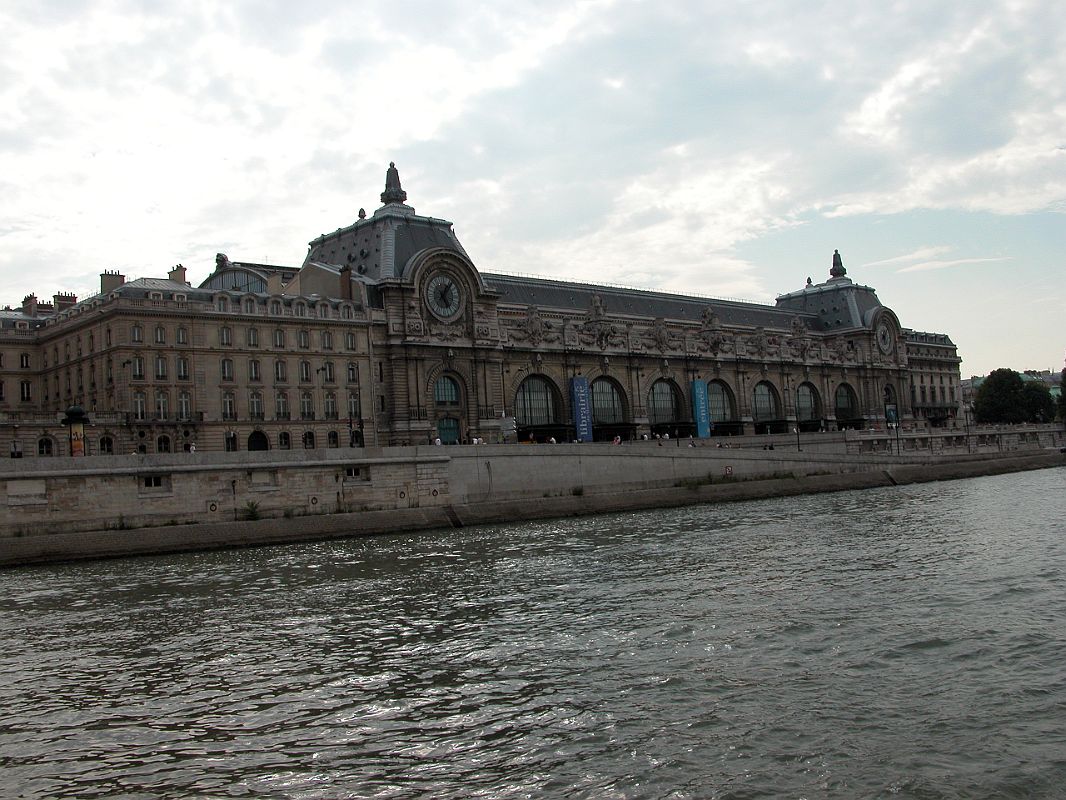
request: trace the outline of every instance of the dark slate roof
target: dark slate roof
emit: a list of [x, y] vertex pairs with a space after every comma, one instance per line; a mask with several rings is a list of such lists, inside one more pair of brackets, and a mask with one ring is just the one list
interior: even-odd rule
[[830, 278], [826, 283], [809, 285], [798, 291], [779, 296], [777, 300], [777, 307], [816, 316], [818, 321], [817, 329], [828, 331], [869, 327], [873, 311], [882, 307], [874, 289], [853, 282], [846, 277]]
[[790, 327], [792, 319], [798, 316], [810, 327], [817, 329], [817, 321], [812, 315], [757, 303], [725, 300], [547, 279], [482, 273], [482, 277], [489, 288], [500, 293], [500, 302], [549, 309], [584, 312], [589, 310], [593, 297], [599, 295], [609, 315], [630, 315], [701, 323], [705, 308], [711, 307], [723, 325], [747, 326], [784, 329]]
[[408, 261], [420, 251], [435, 248], [446, 248], [469, 258], [453, 232], [451, 221], [417, 215], [414, 208], [406, 204], [407, 194], [402, 189], [395, 165], [391, 163], [386, 178], [386, 189], [381, 196], [383, 204], [369, 219], [361, 208], [358, 220], [349, 226], [318, 237], [310, 242], [304, 265], [314, 262], [339, 266], [350, 265], [354, 273], [372, 281], [388, 278], [401, 278]]
[[955, 345], [947, 334], [936, 333], [915, 331], [910, 329], [903, 329], [903, 335], [908, 343], [934, 345], [954, 347]]

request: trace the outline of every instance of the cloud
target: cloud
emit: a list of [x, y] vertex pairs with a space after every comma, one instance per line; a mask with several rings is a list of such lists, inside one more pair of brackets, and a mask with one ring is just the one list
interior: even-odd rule
[[870, 262], [860, 265], [861, 268], [890, 265], [908, 262], [917, 261], [950, 252], [952, 248], [948, 246], [931, 246], [920, 248], [910, 253], [876, 261]]
[[973, 258], [950, 260], [937, 260], [927, 261], [911, 265], [897, 270], [898, 273], [904, 273], [945, 269], [964, 265], [1011, 260], [1011, 257], [989, 257], [987, 258]]

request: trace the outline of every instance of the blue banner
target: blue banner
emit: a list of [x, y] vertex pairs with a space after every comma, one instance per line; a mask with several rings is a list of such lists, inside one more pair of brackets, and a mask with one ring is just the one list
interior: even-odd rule
[[593, 438], [592, 419], [589, 386], [587, 378], [583, 376], [575, 376], [570, 379], [570, 396], [577, 441], [584, 442], [591, 442]]
[[695, 422], [698, 438], [709, 438], [711, 431], [709, 413], [708, 393], [707, 384], [701, 380], [693, 380], [691, 384], [693, 411], [693, 418]]

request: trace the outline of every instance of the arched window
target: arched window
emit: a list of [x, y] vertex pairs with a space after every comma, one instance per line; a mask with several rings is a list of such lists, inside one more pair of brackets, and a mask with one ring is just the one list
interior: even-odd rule
[[883, 392], [885, 404], [895, 404], [897, 401], [895, 387], [890, 384], [885, 384]]
[[708, 383], [708, 398], [710, 419], [712, 423], [732, 422], [735, 418], [735, 407], [730, 390], [725, 384], [716, 380]]
[[835, 413], [838, 423], [855, 420], [859, 417], [858, 402], [854, 390], [847, 383], [842, 383], [837, 388], [835, 394]]
[[311, 431], [305, 431], [302, 437], [302, 441], [304, 449], [315, 449], [315, 434]]
[[247, 448], [250, 451], [265, 451], [269, 450], [269, 442], [265, 433], [261, 431], [257, 430], [248, 435]]
[[37, 447], [37, 452], [39, 456], [50, 456], [54, 455], [54, 444], [51, 438], [47, 437], [43, 437], [38, 440]]
[[333, 430], [329, 430], [327, 434], [327, 446], [331, 448], [335, 448], [339, 447], [339, 437], [337, 431]]
[[680, 415], [679, 411], [680, 403], [676, 389], [670, 381], [661, 379], [654, 382], [649, 395], [648, 413], [650, 425], [673, 423], [679, 421]]
[[453, 378], [449, 376], [441, 376], [436, 382], [434, 386], [434, 401], [439, 406], [458, 406], [460, 403], [460, 391], [458, 382]]
[[165, 435], [161, 435], [157, 438], [156, 447], [157, 453], [171, 453], [171, 440], [169, 436]]
[[287, 450], [291, 448], [291, 438], [289, 432], [283, 431], [278, 434], [278, 445], [279, 449]]
[[606, 378], [597, 378], [591, 385], [593, 423], [598, 425], [620, 423], [624, 422], [624, 403], [620, 392], [614, 382]]
[[819, 406], [819, 402], [817, 393], [814, 387], [809, 383], [801, 383], [797, 389], [796, 396], [796, 410], [797, 420], [801, 422], [808, 422], [816, 420], [821, 417]]
[[540, 376], [528, 376], [520, 385], [517, 391], [515, 401], [515, 410], [516, 422], [519, 427], [554, 424], [557, 422], [557, 408], [555, 394], [552, 386], [547, 379]]
[[753, 417], [756, 422], [762, 422], [779, 419], [778, 405], [776, 393], [771, 385], [766, 382], [761, 382], [755, 386], [753, 394], [754, 403], [753, 412]]
[[102, 436], [99, 441], [99, 454], [113, 454], [114, 450], [114, 442], [112, 437], [108, 436]]

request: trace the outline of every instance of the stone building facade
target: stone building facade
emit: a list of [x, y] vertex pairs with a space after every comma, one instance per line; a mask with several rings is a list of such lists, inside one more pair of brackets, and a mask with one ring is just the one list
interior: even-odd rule
[[870, 287], [851, 281], [837, 253], [826, 281], [808, 284], [765, 305], [479, 272], [445, 220], [417, 215], [390, 164], [380, 209], [313, 241], [300, 268], [236, 262], [219, 253], [213, 273], [197, 288], [190, 285], [180, 264], [166, 278], [133, 280], [111, 271], [101, 275], [101, 293], [85, 299], [59, 294], [48, 304], [27, 296], [21, 307], [0, 312], [0, 446], [25, 457], [66, 454], [68, 433], [58, 422], [67, 408], [81, 405], [90, 417], [85, 439], [88, 454], [206, 450], [306, 449], [471, 441], [625, 440], [645, 436], [697, 437], [852, 428], [951, 424], [959, 404], [959, 357], [948, 336], [906, 329]]

